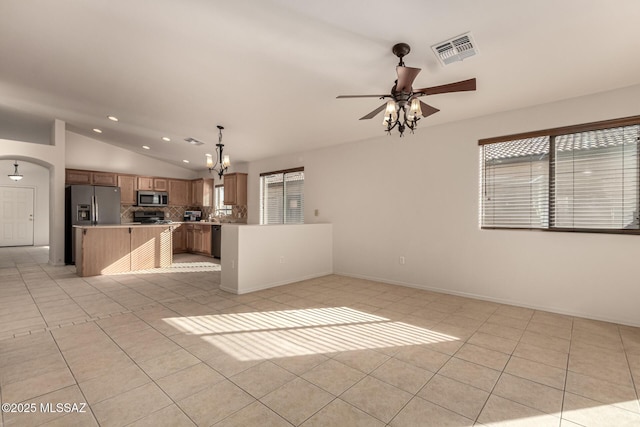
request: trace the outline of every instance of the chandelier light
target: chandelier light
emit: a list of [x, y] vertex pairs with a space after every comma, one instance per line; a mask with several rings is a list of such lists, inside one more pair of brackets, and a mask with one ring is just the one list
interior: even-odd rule
[[213, 171], [218, 174], [219, 178], [223, 177], [224, 173], [230, 165], [230, 160], [228, 155], [223, 155], [224, 144], [222, 144], [222, 131], [225, 127], [218, 125], [217, 127], [219, 130], [219, 141], [216, 145], [216, 160], [215, 165], [213, 161], [212, 155], [206, 155], [206, 164], [210, 174]]
[[18, 170], [18, 165], [17, 161], [14, 161], [14, 171], [13, 173], [8, 175], [9, 178], [14, 181], [18, 181], [22, 179], [23, 177], [24, 176], [20, 174]]

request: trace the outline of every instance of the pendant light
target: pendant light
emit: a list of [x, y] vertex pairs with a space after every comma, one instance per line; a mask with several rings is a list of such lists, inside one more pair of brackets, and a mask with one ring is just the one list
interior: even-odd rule
[[13, 173], [8, 175], [8, 177], [12, 180], [17, 182], [23, 178], [23, 175], [20, 174], [18, 170], [18, 165], [17, 161], [18, 160], [14, 161], [14, 171]]

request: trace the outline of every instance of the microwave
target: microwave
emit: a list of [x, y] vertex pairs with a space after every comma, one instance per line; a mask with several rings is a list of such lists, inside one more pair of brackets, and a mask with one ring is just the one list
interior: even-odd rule
[[152, 206], [150, 207], [167, 206], [168, 204], [168, 192], [148, 191], [137, 191], [137, 206]]

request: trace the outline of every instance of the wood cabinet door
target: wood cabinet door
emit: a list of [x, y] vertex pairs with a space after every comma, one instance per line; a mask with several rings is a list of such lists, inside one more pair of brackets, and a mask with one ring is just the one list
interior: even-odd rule
[[186, 233], [186, 249], [189, 253], [190, 252], [194, 250], [194, 235], [195, 231], [192, 224], [188, 224], [185, 231]]
[[137, 179], [137, 189], [140, 190], [153, 190], [153, 178], [151, 177], [145, 177], [139, 176]]
[[154, 178], [153, 180], [153, 184], [154, 190], [159, 191], [167, 191], [168, 186], [167, 181], [167, 179], [161, 178]]
[[203, 206], [203, 179], [200, 179], [192, 181], [192, 203], [197, 206]]
[[181, 180], [168, 180], [168, 190], [169, 206], [186, 206], [189, 204], [190, 196], [189, 191], [190, 185], [189, 181]]
[[121, 204], [128, 205], [136, 205], [136, 193], [135, 189], [136, 183], [136, 177], [131, 175], [118, 175], [117, 180], [118, 187], [122, 188], [121, 189]]
[[224, 177], [224, 205], [237, 205], [236, 198], [237, 178], [235, 174], [225, 174]]
[[70, 184], [91, 185], [91, 172], [82, 170], [66, 169], [65, 172], [65, 183]]
[[181, 225], [174, 227], [173, 234], [173, 253], [181, 253], [186, 252], [187, 248], [186, 235], [186, 225]]
[[206, 255], [211, 255], [211, 233], [212, 233], [210, 225], [203, 225], [205, 226], [201, 226], [202, 230], [201, 235], [202, 235], [201, 248], [200, 252]]
[[91, 172], [91, 181], [93, 185], [110, 186], [117, 186], [117, 176], [115, 173], [101, 172]]

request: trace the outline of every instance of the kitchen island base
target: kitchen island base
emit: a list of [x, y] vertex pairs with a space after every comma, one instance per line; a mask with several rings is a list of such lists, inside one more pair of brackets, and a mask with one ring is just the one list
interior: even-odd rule
[[170, 267], [172, 263], [172, 238], [171, 227], [167, 225], [109, 225], [105, 226], [75, 226], [76, 252], [76, 273], [81, 277], [130, 272], [163, 267]]

